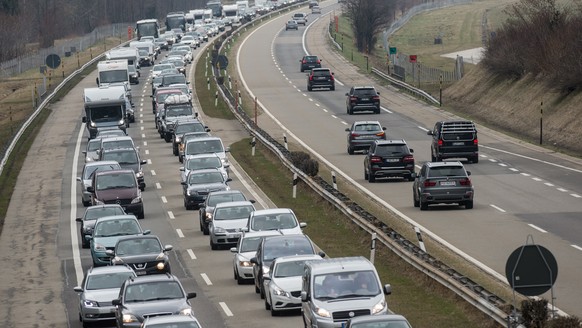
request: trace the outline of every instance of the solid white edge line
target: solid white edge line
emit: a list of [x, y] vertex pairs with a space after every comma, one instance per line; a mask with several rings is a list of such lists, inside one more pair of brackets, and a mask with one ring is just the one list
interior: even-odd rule
[[506, 213], [506, 211], [499, 207], [495, 205], [491, 204], [490, 205], [490, 206], [503, 213]]
[[200, 275], [208, 286], [213, 285], [210, 279], [207, 274], [203, 273], [200, 274]]
[[547, 231], [533, 224], [529, 224], [527, 225], [543, 233], [547, 233]]
[[582, 247], [581, 247], [577, 245], [573, 245], [575, 244], [571, 245], [572, 247], [578, 250], [582, 251]]
[[231, 317], [232, 315], [233, 317], [233, 314], [228, 307], [225, 302], [219, 302], [219, 304], [227, 316]]
[[84, 276], [80, 255], [79, 246], [78, 229], [76, 220], [77, 196], [76, 188], [77, 190], [77, 169], [79, 158], [81, 144], [85, 128], [85, 124], [82, 124], [76, 142], [72, 166], [70, 194], [70, 226], [71, 240], [72, 254], [76, 278], [75, 286], [81, 284]]

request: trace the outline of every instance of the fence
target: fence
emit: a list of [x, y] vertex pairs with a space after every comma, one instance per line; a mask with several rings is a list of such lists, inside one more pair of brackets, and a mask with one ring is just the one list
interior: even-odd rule
[[120, 23], [112, 25], [102, 26], [95, 29], [89, 34], [69, 40], [64, 41], [57, 46], [41, 49], [37, 52], [21, 56], [5, 62], [0, 63], [0, 78], [5, 77], [12, 77], [21, 74], [26, 71], [44, 66], [46, 57], [51, 54], [56, 54], [62, 57], [78, 51], [83, 51], [87, 49], [98, 41], [113, 36], [118, 36], [127, 34], [127, 26], [132, 26], [132, 23]]

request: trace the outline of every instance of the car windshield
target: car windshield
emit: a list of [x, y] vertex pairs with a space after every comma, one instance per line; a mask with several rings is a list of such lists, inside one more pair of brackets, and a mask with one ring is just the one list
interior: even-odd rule
[[129, 235], [133, 235], [140, 234], [141, 230], [138, 225], [136, 221], [129, 219], [120, 219], [118, 220], [110, 220], [98, 222], [95, 228], [94, 237], [107, 237]]
[[100, 139], [93, 139], [89, 141], [87, 147], [87, 151], [95, 151], [99, 149], [100, 145]]
[[358, 271], [354, 272], [350, 272], [334, 273], [314, 276], [314, 290], [315, 298], [319, 300], [324, 300], [359, 297], [370, 297], [378, 295], [380, 291], [379, 285], [375, 275], [372, 271]]
[[280, 214], [273, 214], [257, 215], [252, 217], [251, 224], [251, 229], [255, 231], [269, 230], [290, 229], [297, 227], [297, 221], [295, 217], [290, 213], [282, 213]]
[[187, 144], [186, 153], [190, 155], [196, 154], [211, 153], [223, 152], [224, 149], [220, 140], [206, 140], [202, 141], [191, 142]]
[[434, 167], [429, 170], [428, 171], [428, 177], [441, 177], [462, 176], [466, 176], [465, 170], [462, 167], [458, 166], [443, 166], [441, 167]]
[[375, 155], [384, 156], [396, 155], [400, 155], [408, 153], [408, 150], [406, 145], [396, 145], [388, 144], [386, 145], [378, 145], [375, 150]]
[[92, 274], [88, 276], [86, 284], [85, 290], [91, 290], [112, 289], [114, 288], [119, 289], [123, 283], [127, 280], [127, 278], [135, 276], [134, 272], [129, 271], [125, 272], [121, 272], [98, 274]]
[[354, 131], [359, 131], [363, 132], [365, 131], [372, 132], [376, 131], [377, 132], [382, 131], [382, 128], [377, 124], [359, 124], [354, 126]]
[[252, 252], [257, 250], [260, 243], [263, 238], [264, 237], [247, 237], [242, 240], [239, 252]]
[[138, 158], [137, 154], [135, 150], [129, 150], [125, 151], [113, 151], [103, 152], [103, 155], [102, 160], [110, 160], [118, 162], [121, 165], [128, 165], [137, 164], [138, 162]]
[[278, 257], [295, 255], [314, 254], [313, 248], [308, 240], [303, 238], [291, 240], [287, 239], [281, 240], [278, 238], [274, 238], [276, 239], [266, 240], [263, 249], [263, 261], [271, 261]]
[[278, 263], [275, 268], [274, 273], [274, 277], [279, 278], [289, 277], [302, 276], [304, 272], [305, 260], [297, 260], [299, 261], [294, 261]]
[[88, 208], [84, 216], [84, 220], [86, 221], [95, 220], [101, 217], [116, 215], [121, 215], [125, 214], [122, 208], [117, 206], [112, 206], [110, 207], [104, 207]]
[[129, 139], [124, 139], [126, 140], [119, 140], [103, 141], [102, 144], [102, 148], [105, 149], [127, 148], [134, 148], [134, 146], [133, 141]]
[[202, 184], [219, 183], [223, 183], [224, 181], [222, 174], [219, 172], [208, 172], [206, 173], [194, 173], [189, 175], [188, 180], [188, 184]]
[[127, 256], [147, 254], [158, 254], [162, 252], [162, 246], [159, 241], [155, 238], [133, 238], [129, 239], [120, 240], [117, 244], [115, 248], [115, 256]]
[[157, 64], [159, 65], [155, 65], [152, 70], [154, 71], [152, 72], [160, 72], [165, 69], [170, 69], [174, 68], [173, 65], [169, 64]]
[[176, 128], [175, 132], [177, 133], [175, 134], [183, 134], [189, 132], [202, 132], [206, 131], [202, 123], [192, 123], [188, 124], [179, 124]]
[[188, 160], [186, 164], [186, 169], [189, 170], [205, 169], [214, 168], [218, 168], [222, 167], [222, 163], [219, 157], [205, 157], [203, 158], [193, 158]]
[[136, 180], [134, 174], [125, 173], [120, 174], [107, 174], [98, 176], [96, 183], [96, 190], [99, 191], [114, 189], [136, 188]]
[[231, 207], [217, 208], [213, 216], [213, 220], [227, 220], [244, 219], [249, 217], [249, 214], [255, 209], [251, 206], [235, 206]]
[[228, 193], [230, 194], [210, 195], [207, 201], [207, 205], [212, 207], [216, 206], [216, 204], [224, 202], [240, 201], [244, 201], [245, 199], [244, 195], [241, 193]]
[[108, 164], [106, 165], [93, 165], [86, 167], [85, 171], [84, 172], [83, 179], [86, 180], [91, 179], [92, 175], [97, 171], [108, 171], [117, 169], [121, 169], [120, 168], [119, 164], [115, 165], [116, 164]]
[[174, 281], [162, 281], [158, 282], [147, 282], [136, 284], [131, 284], [126, 288], [124, 301], [127, 303], [136, 302], [143, 302], [173, 299], [184, 298], [185, 296], [180, 285]]
[[180, 74], [181, 75], [164, 76], [163, 79], [163, 84], [165, 85], [186, 83], [186, 80], [184, 75]]
[[175, 106], [167, 107], [166, 110], [166, 117], [172, 117], [187, 116], [192, 115], [192, 109], [191, 107], [186, 105], [187, 106]]

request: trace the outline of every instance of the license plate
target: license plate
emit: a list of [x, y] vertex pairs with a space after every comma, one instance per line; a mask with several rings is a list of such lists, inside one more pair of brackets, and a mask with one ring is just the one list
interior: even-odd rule
[[367, 98], [361, 98], [362, 101], [368, 101], [371, 99]]
[[137, 276], [144, 275], [147, 273], [145, 271], [136, 271], [136, 274]]
[[440, 184], [440, 186], [454, 186], [456, 185], [455, 181], [441, 181]]
[[453, 142], [452, 145], [455, 146], [460, 146], [464, 145], [464, 142]]
[[317, 77], [317, 80], [324, 80], [327, 78], [323, 77]]
[[394, 162], [398, 162], [400, 160], [396, 158], [389, 158], [391, 159], [386, 159], [385, 162], [390, 162], [390, 163]]

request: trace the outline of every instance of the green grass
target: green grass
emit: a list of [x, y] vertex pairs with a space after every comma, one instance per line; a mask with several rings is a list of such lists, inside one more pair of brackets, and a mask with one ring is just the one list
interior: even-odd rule
[[217, 86], [213, 76], [212, 75], [212, 66], [210, 52], [207, 52], [208, 56], [205, 54], [201, 56], [199, 61], [196, 63], [195, 78], [195, 92], [199, 100], [201, 107], [204, 108], [204, 113], [210, 117], [226, 119], [234, 119], [234, 116], [230, 109], [224, 100], [219, 94], [217, 105], [215, 106], [215, 99], [217, 90]]

